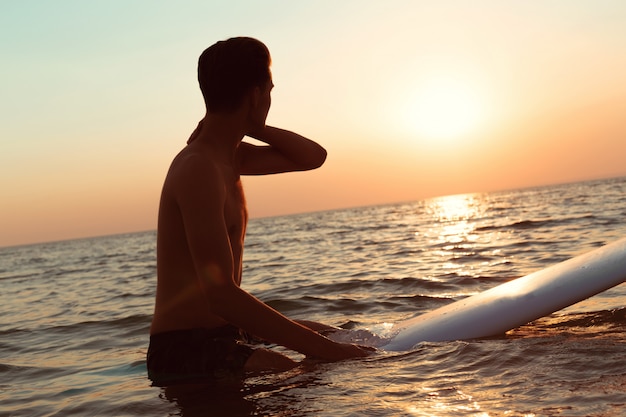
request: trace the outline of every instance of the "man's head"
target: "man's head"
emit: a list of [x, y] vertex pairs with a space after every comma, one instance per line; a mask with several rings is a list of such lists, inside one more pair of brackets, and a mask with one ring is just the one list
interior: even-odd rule
[[271, 59], [268, 49], [263, 43], [255, 39], [246, 37], [236, 37], [224, 41], [220, 41], [205, 50], [200, 56], [198, 66], [198, 79], [207, 109], [210, 113], [230, 112], [235, 111], [241, 104], [248, 93], [256, 87], [264, 90], [271, 79], [270, 65]]

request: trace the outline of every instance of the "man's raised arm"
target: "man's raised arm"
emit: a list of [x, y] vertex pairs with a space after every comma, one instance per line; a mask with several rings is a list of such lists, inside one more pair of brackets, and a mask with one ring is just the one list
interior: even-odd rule
[[268, 146], [256, 146], [242, 141], [239, 148], [239, 155], [240, 173], [244, 175], [261, 175], [295, 171], [303, 171], [318, 168], [324, 163], [327, 154], [325, 149], [315, 142], [293, 132], [269, 126], [265, 126], [261, 131], [248, 134], [252, 138], [265, 142]]

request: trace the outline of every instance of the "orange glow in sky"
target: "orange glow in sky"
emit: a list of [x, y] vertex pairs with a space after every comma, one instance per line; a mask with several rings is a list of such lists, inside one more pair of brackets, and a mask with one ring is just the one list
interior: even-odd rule
[[402, 201], [462, 193], [469, 193], [626, 175], [626, 82], [626, 3], [617, 1], [558, 0], [547, 2], [453, 1], [441, 2], [404, 0], [287, 2], [278, 0], [228, 2], [143, 0], [108, 2], [42, 2], [36, 8], [26, 2], [6, 2], [0, 8], [0, 46], [2, 50], [0, 128], [0, 246], [155, 229], [160, 187], [169, 164], [205, 112], [195, 77], [197, 58], [204, 48], [218, 40], [240, 35], [257, 37], [268, 45], [272, 54], [275, 89], [268, 124], [296, 131], [321, 143], [329, 152], [327, 163], [317, 171], [244, 179], [250, 213], [253, 217]]

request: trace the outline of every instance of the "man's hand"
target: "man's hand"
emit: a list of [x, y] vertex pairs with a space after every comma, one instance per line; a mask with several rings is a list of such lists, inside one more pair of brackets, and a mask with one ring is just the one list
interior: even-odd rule
[[374, 347], [370, 347], [352, 344], [345, 344], [341, 344], [349, 358], [366, 357], [371, 355], [377, 351]]
[[204, 119], [202, 119], [198, 124], [198, 125], [191, 135], [187, 141], [187, 144], [189, 144], [195, 140], [199, 135], [202, 128]]
[[327, 357], [322, 358], [316, 357], [309, 357], [308, 359], [312, 360], [321, 361], [339, 361], [349, 359], [357, 358], [361, 358], [369, 356], [373, 354], [377, 351], [375, 348], [358, 345], [355, 344], [335, 342], [335, 348], [332, 355]]

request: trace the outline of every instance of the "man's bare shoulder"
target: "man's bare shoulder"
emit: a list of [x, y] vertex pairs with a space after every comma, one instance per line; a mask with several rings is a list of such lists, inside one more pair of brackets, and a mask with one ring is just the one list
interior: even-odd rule
[[187, 146], [175, 157], [170, 166], [167, 176], [166, 185], [179, 187], [182, 186], [191, 186], [199, 184], [209, 185], [213, 183], [220, 183], [222, 175], [218, 164], [212, 159], [210, 155], [191, 146]]

